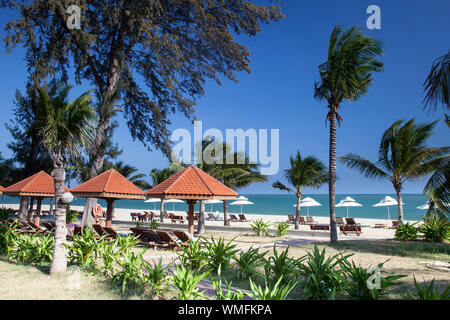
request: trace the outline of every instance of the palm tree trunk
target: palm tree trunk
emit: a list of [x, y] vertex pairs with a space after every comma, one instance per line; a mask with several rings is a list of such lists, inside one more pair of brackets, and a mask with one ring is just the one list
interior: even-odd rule
[[398, 206], [398, 222], [399, 224], [403, 223], [403, 204], [402, 199], [401, 186], [395, 188], [396, 190]]
[[335, 207], [335, 192], [336, 170], [336, 134], [337, 128], [335, 107], [332, 106], [329, 114], [330, 128], [330, 134], [329, 157], [329, 197], [330, 219], [330, 243], [337, 243], [338, 240]]
[[66, 250], [65, 245], [67, 232], [66, 221], [66, 205], [62, 202], [61, 197], [64, 192], [65, 172], [63, 164], [63, 157], [61, 153], [53, 155], [54, 167], [51, 174], [54, 179], [55, 189], [56, 208], [55, 219], [55, 242], [54, 246], [53, 259], [51, 264], [50, 273], [51, 274], [65, 273], [67, 268]]
[[227, 207], [227, 201], [225, 200], [223, 200], [223, 205], [224, 221], [224, 226], [229, 226], [228, 218]]
[[20, 204], [19, 208], [18, 217], [20, 222], [26, 222], [28, 217], [28, 210], [29, 198], [27, 197], [21, 197], [20, 200]]
[[302, 195], [301, 193], [297, 193], [297, 199], [296, 210], [295, 223], [295, 227], [294, 225], [295, 230], [298, 230], [299, 228], [299, 224], [300, 208], [300, 204]]
[[200, 204], [200, 209], [199, 213], [198, 224], [197, 233], [200, 234], [204, 234], [205, 232], [205, 203], [202, 199], [199, 204]]

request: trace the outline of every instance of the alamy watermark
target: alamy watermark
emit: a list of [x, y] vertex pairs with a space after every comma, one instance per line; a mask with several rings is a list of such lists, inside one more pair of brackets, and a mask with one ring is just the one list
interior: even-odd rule
[[381, 29], [381, 10], [379, 6], [375, 5], [371, 5], [367, 8], [366, 12], [367, 14], [371, 14], [367, 19], [366, 24], [367, 28], [371, 30], [376, 29], [378, 30]]
[[[174, 130], [171, 136], [171, 140], [176, 143], [172, 149], [171, 160], [174, 162], [193, 163], [198, 164], [202, 163], [211, 164], [230, 164], [236, 163], [243, 164], [246, 160], [246, 156], [235, 157], [235, 153], [246, 154], [249, 164], [260, 164], [260, 173], [264, 175], [273, 175], [277, 173], [279, 169], [279, 129], [270, 129], [270, 138], [268, 129], [258, 129], [251, 128], [244, 131], [243, 129], [225, 129], [225, 140], [223, 133], [219, 129], [211, 128], [204, 131], [202, 121], [194, 121], [194, 135], [193, 139], [189, 130], [182, 128]], [[217, 142], [208, 144], [205, 148], [201, 147], [203, 140]], [[223, 141], [228, 145], [230, 150], [224, 150]]]

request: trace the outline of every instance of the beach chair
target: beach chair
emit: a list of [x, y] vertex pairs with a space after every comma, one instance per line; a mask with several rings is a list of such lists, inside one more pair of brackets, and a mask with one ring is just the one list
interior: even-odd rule
[[184, 223], [184, 219], [183, 216], [174, 215], [173, 213], [170, 213], [169, 217], [170, 217], [172, 223], [176, 223], [176, 221], [179, 221], [180, 225], [182, 223]]
[[32, 222], [28, 222], [28, 225], [37, 232], [39, 233], [48, 234], [49, 232], [45, 229], [44, 229]]
[[392, 220], [392, 227], [390, 227], [394, 229], [398, 228], [398, 220]]
[[345, 224], [347, 225], [340, 226], [340, 231], [345, 235], [351, 234], [355, 234], [359, 237], [362, 232], [361, 227], [360, 225], [352, 224]]
[[190, 241], [196, 241], [198, 240], [200, 245], [203, 245], [206, 240], [203, 238], [196, 238], [194, 237], [189, 233], [185, 231], [173, 230], [173, 232], [181, 242], [183, 245], [186, 244], [188, 245]]
[[134, 212], [130, 212], [130, 214], [132, 221], [136, 221], [139, 214]]
[[103, 229], [106, 233], [108, 236], [108, 238], [112, 238], [115, 239], [119, 237], [119, 234], [111, 227], [103, 227]]
[[239, 219], [233, 214], [229, 214], [229, 219], [232, 221], [239, 221]]
[[100, 224], [93, 224], [92, 226], [95, 231], [96, 231], [99, 236], [107, 236], [108, 234]]
[[239, 214], [239, 218], [240, 220], [238, 221], [243, 222], [249, 222], [252, 220], [248, 220], [245, 216], [245, 214]]
[[348, 225], [359, 225], [357, 226], [361, 225], [358, 223], [357, 224], [354, 218], [345, 218], [347, 226]]
[[305, 224], [309, 225], [313, 224], [317, 224], [316, 220], [315, 222], [313, 218], [314, 217], [310, 217], [308, 216], [304, 218], [306, 219]]
[[344, 219], [341, 217], [336, 217], [336, 222], [338, 226], [345, 225]]
[[164, 242], [163, 245], [167, 245], [170, 248], [176, 248], [178, 247], [178, 243], [169, 233], [165, 231], [157, 230], [156, 233], [163, 242]]
[[331, 229], [330, 228], [329, 224], [310, 224], [310, 229], [313, 230], [322, 230], [326, 231]]
[[303, 216], [299, 216], [299, 224], [304, 225], [306, 225], [306, 221], [304, 217]]
[[207, 213], [207, 215], [210, 221], [217, 221], [217, 220], [213, 213]]
[[295, 216], [293, 215], [288, 215], [288, 221], [286, 222], [291, 223], [295, 224]]

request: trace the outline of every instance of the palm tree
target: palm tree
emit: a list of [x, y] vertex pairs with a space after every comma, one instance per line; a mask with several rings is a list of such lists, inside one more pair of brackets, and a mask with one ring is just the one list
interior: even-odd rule
[[379, 42], [369, 37], [363, 35], [361, 31], [354, 27], [344, 32], [338, 25], [333, 30], [329, 41], [328, 60], [324, 63], [318, 66], [321, 78], [320, 82], [315, 82], [314, 95], [316, 99], [327, 101], [329, 111], [326, 118], [330, 123], [329, 169], [329, 193], [330, 215], [330, 242], [333, 243], [337, 242], [337, 237], [335, 207], [336, 154], [336, 137], [337, 121], [339, 125], [342, 119], [338, 112], [343, 101], [348, 101], [352, 102], [356, 101], [367, 93], [369, 85], [373, 82], [373, 72], [379, 72], [383, 70], [383, 64], [375, 58], [383, 53]]
[[432, 135], [432, 131], [437, 121], [423, 125], [416, 125], [413, 120], [408, 121], [402, 126], [403, 121], [399, 120], [386, 130], [383, 135], [380, 144], [378, 154], [378, 160], [376, 164], [357, 155], [351, 153], [341, 157], [340, 160], [349, 167], [359, 170], [365, 177], [372, 178], [384, 178], [389, 180], [393, 185], [397, 195], [398, 207], [398, 222], [403, 223], [402, 187], [404, 182], [408, 180], [421, 177], [435, 171], [449, 155], [450, 147], [434, 148], [430, 148], [426, 146], [427, 139]]
[[50, 274], [65, 273], [67, 266], [65, 244], [67, 231], [66, 226], [66, 206], [61, 199], [61, 195], [64, 193], [65, 171], [66, 155], [76, 156], [79, 155], [81, 149], [88, 150], [92, 143], [95, 130], [95, 112], [91, 104], [91, 97], [88, 92], [83, 94], [72, 102], [67, 102], [68, 93], [71, 87], [67, 85], [60, 85], [55, 96], [50, 97], [46, 90], [37, 86], [37, 90], [39, 94], [39, 107], [40, 111], [39, 118], [42, 138], [42, 142], [51, 155], [53, 164], [53, 168], [51, 174], [54, 179], [55, 188], [56, 208], [55, 218], [56, 222], [54, 251]]
[[296, 209], [295, 229], [300, 228], [298, 223], [300, 212], [300, 203], [303, 192], [302, 188], [309, 187], [317, 188], [319, 187], [328, 181], [328, 172], [326, 171], [326, 167], [321, 161], [314, 157], [310, 156], [302, 158], [298, 150], [295, 157], [290, 156], [290, 162], [291, 168], [284, 170], [284, 177], [294, 189], [292, 189], [283, 184], [279, 180], [272, 184], [273, 187], [281, 190], [295, 193], [297, 198]]
[[448, 53], [436, 59], [433, 64], [429, 74], [424, 84], [425, 90], [425, 97], [424, 99], [425, 107], [430, 107], [435, 110], [438, 104], [441, 103], [448, 109], [450, 110], [450, 50]]
[[[267, 177], [258, 172], [259, 165], [250, 161], [250, 159], [243, 153], [233, 151], [230, 145], [222, 142], [211, 139], [211, 137], [206, 137], [196, 147], [199, 151], [196, 155], [202, 154], [202, 159], [196, 159], [199, 168], [221, 182], [225, 185], [235, 190], [249, 185], [255, 182], [262, 182], [267, 181]], [[197, 233], [201, 234], [205, 232], [204, 205], [204, 201], [200, 201], [200, 210]], [[228, 225], [227, 202], [223, 199], [224, 225]], [[204, 151], [209, 149], [209, 153]]]

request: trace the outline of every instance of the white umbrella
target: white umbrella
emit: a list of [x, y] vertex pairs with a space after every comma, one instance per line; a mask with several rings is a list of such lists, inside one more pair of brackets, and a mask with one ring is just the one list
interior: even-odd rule
[[346, 197], [337, 204], [336, 207], [347, 207], [347, 217], [349, 216], [348, 213], [349, 213], [348, 208], [351, 207], [361, 207], [362, 205], [356, 202], [353, 198], [349, 197]]
[[168, 199], [163, 201], [166, 203], [173, 203], [173, 213], [174, 211], [174, 204], [177, 203], [184, 203], [184, 201], [179, 199]]
[[[429, 200], [427, 203], [417, 207], [417, 209], [424, 210], [428, 210], [431, 203]], [[445, 206], [450, 206], [450, 204], [445, 204]]]
[[154, 205], [154, 210], [156, 210], [155, 203], [157, 202], [161, 202], [161, 199], [157, 198], [150, 198], [150, 199], [143, 201], [147, 203], [152, 203], [153, 201]]
[[243, 196], [238, 196], [240, 197], [236, 198], [236, 201], [242, 200], [246, 201], [249, 199]]
[[[375, 207], [386, 206], [388, 209], [388, 218], [390, 221], [390, 216], [389, 207], [392, 206], [397, 206], [398, 204], [397, 200], [389, 196], [385, 196], [380, 202], [372, 206]], [[402, 204], [404, 204], [403, 202]]]
[[223, 202], [220, 200], [215, 199], [211, 199], [209, 200], [205, 200], [204, 203], [206, 204], [210, 204], [211, 206], [211, 210], [210, 210], [212, 213], [212, 205], [214, 204], [218, 204]]
[[229, 204], [232, 205], [240, 205], [241, 207], [241, 215], [242, 213], [242, 205], [248, 205], [255, 204], [247, 200], [238, 200], [236, 201], [235, 201]]
[[[315, 200], [309, 197], [307, 197], [302, 199], [301, 199], [300, 203], [300, 207], [307, 207], [307, 216], [309, 216], [309, 207], [316, 206], [320, 206], [322, 205]], [[294, 204], [293, 206], [295, 207], [298, 205]]]

